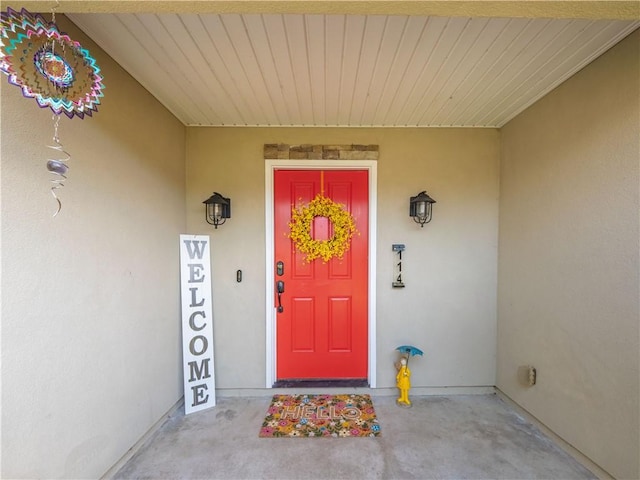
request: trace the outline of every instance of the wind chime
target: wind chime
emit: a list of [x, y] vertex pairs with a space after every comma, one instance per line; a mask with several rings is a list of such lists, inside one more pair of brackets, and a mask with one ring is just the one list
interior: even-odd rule
[[61, 113], [70, 118], [76, 116], [83, 119], [85, 115], [91, 116], [97, 109], [104, 87], [100, 70], [87, 50], [81, 47], [80, 43], [71, 39], [67, 34], [60, 32], [55, 22], [55, 10], [60, 6], [58, 2], [51, 10], [51, 21], [47, 22], [41, 14], [33, 14], [24, 9], [18, 12], [10, 8], [5, 12], [0, 12], [0, 70], [7, 75], [9, 83], [20, 87], [25, 98], [34, 98], [41, 108], [50, 108], [53, 112], [53, 143], [46, 146], [55, 151], [53, 158], [47, 158], [47, 170], [53, 175], [51, 193], [57, 203], [57, 209], [53, 215], [54, 218], [60, 211], [62, 204], [56, 191], [64, 186], [69, 168], [67, 164], [71, 156], [65, 149], [59, 137], [59, 129]]

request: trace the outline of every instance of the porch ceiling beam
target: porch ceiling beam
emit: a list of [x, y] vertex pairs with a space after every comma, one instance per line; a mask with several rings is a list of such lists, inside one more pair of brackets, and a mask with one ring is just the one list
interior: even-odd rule
[[[492, 0], [331, 0], [195, 0], [60, 0], [56, 11], [60, 13], [205, 13], [220, 14], [230, 13], [239, 14], [348, 14], [477, 17], [555, 18], [607, 19], [620, 20], [640, 20], [640, 4], [637, 0], [621, 1], [608, 0], [598, 1], [572, 0], [520, 0], [516, 1]], [[16, 3], [33, 12], [48, 12], [55, 4], [53, 0], [24, 0]]]

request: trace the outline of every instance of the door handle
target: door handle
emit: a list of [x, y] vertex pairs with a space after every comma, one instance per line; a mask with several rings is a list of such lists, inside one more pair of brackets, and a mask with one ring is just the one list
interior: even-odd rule
[[282, 313], [284, 309], [281, 302], [281, 298], [282, 292], [283, 294], [285, 290], [285, 286], [284, 281], [280, 280], [276, 282], [276, 286], [278, 297], [278, 305], [277, 309], [278, 313]]

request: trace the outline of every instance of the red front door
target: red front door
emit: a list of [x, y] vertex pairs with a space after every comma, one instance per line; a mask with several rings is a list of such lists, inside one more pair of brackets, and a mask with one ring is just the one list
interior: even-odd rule
[[[277, 170], [274, 177], [275, 233], [275, 266], [274, 270], [275, 306], [282, 305], [282, 311], [276, 313], [277, 361], [276, 375], [278, 380], [287, 379], [367, 379], [368, 364], [368, 171], [351, 170]], [[350, 247], [342, 259], [334, 258], [325, 263], [321, 257], [307, 263], [305, 254], [299, 251], [289, 237], [292, 206], [298, 208], [306, 205], [319, 193], [342, 205], [354, 217], [357, 233], [352, 237]], [[332, 237], [331, 223], [326, 217], [316, 217], [311, 227], [311, 237], [316, 240], [324, 240]], [[284, 291], [278, 300], [277, 281], [284, 281]]]

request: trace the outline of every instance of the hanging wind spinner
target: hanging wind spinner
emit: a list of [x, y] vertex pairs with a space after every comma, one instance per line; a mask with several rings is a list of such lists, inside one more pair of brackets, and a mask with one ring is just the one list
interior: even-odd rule
[[64, 114], [71, 119], [75, 116], [83, 119], [85, 115], [91, 116], [97, 110], [104, 87], [100, 70], [87, 50], [64, 33], [60, 32], [55, 22], [55, 11], [52, 9], [52, 21], [48, 22], [39, 14], [33, 14], [24, 9], [18, 12], [8, 7], [7, 12], [0, 12], [0, 70], [7, 75], [9, 83], [20, 87], [24, 97], [34, 98], [40, 107], [45, 108], [49, 107], [53, 112], [54, 131], [53, 144], [47, 147], [56, 151], [63, 158], [49, 158], [46, 167], [54, 176], [51, 192], [58, 205], [54, 217], [61, 211], [61, 204], [55, 189], [62, 188], [69, 167], [66, 163], [70, 158], [59, 139], [58, 132], [60, 115]]

